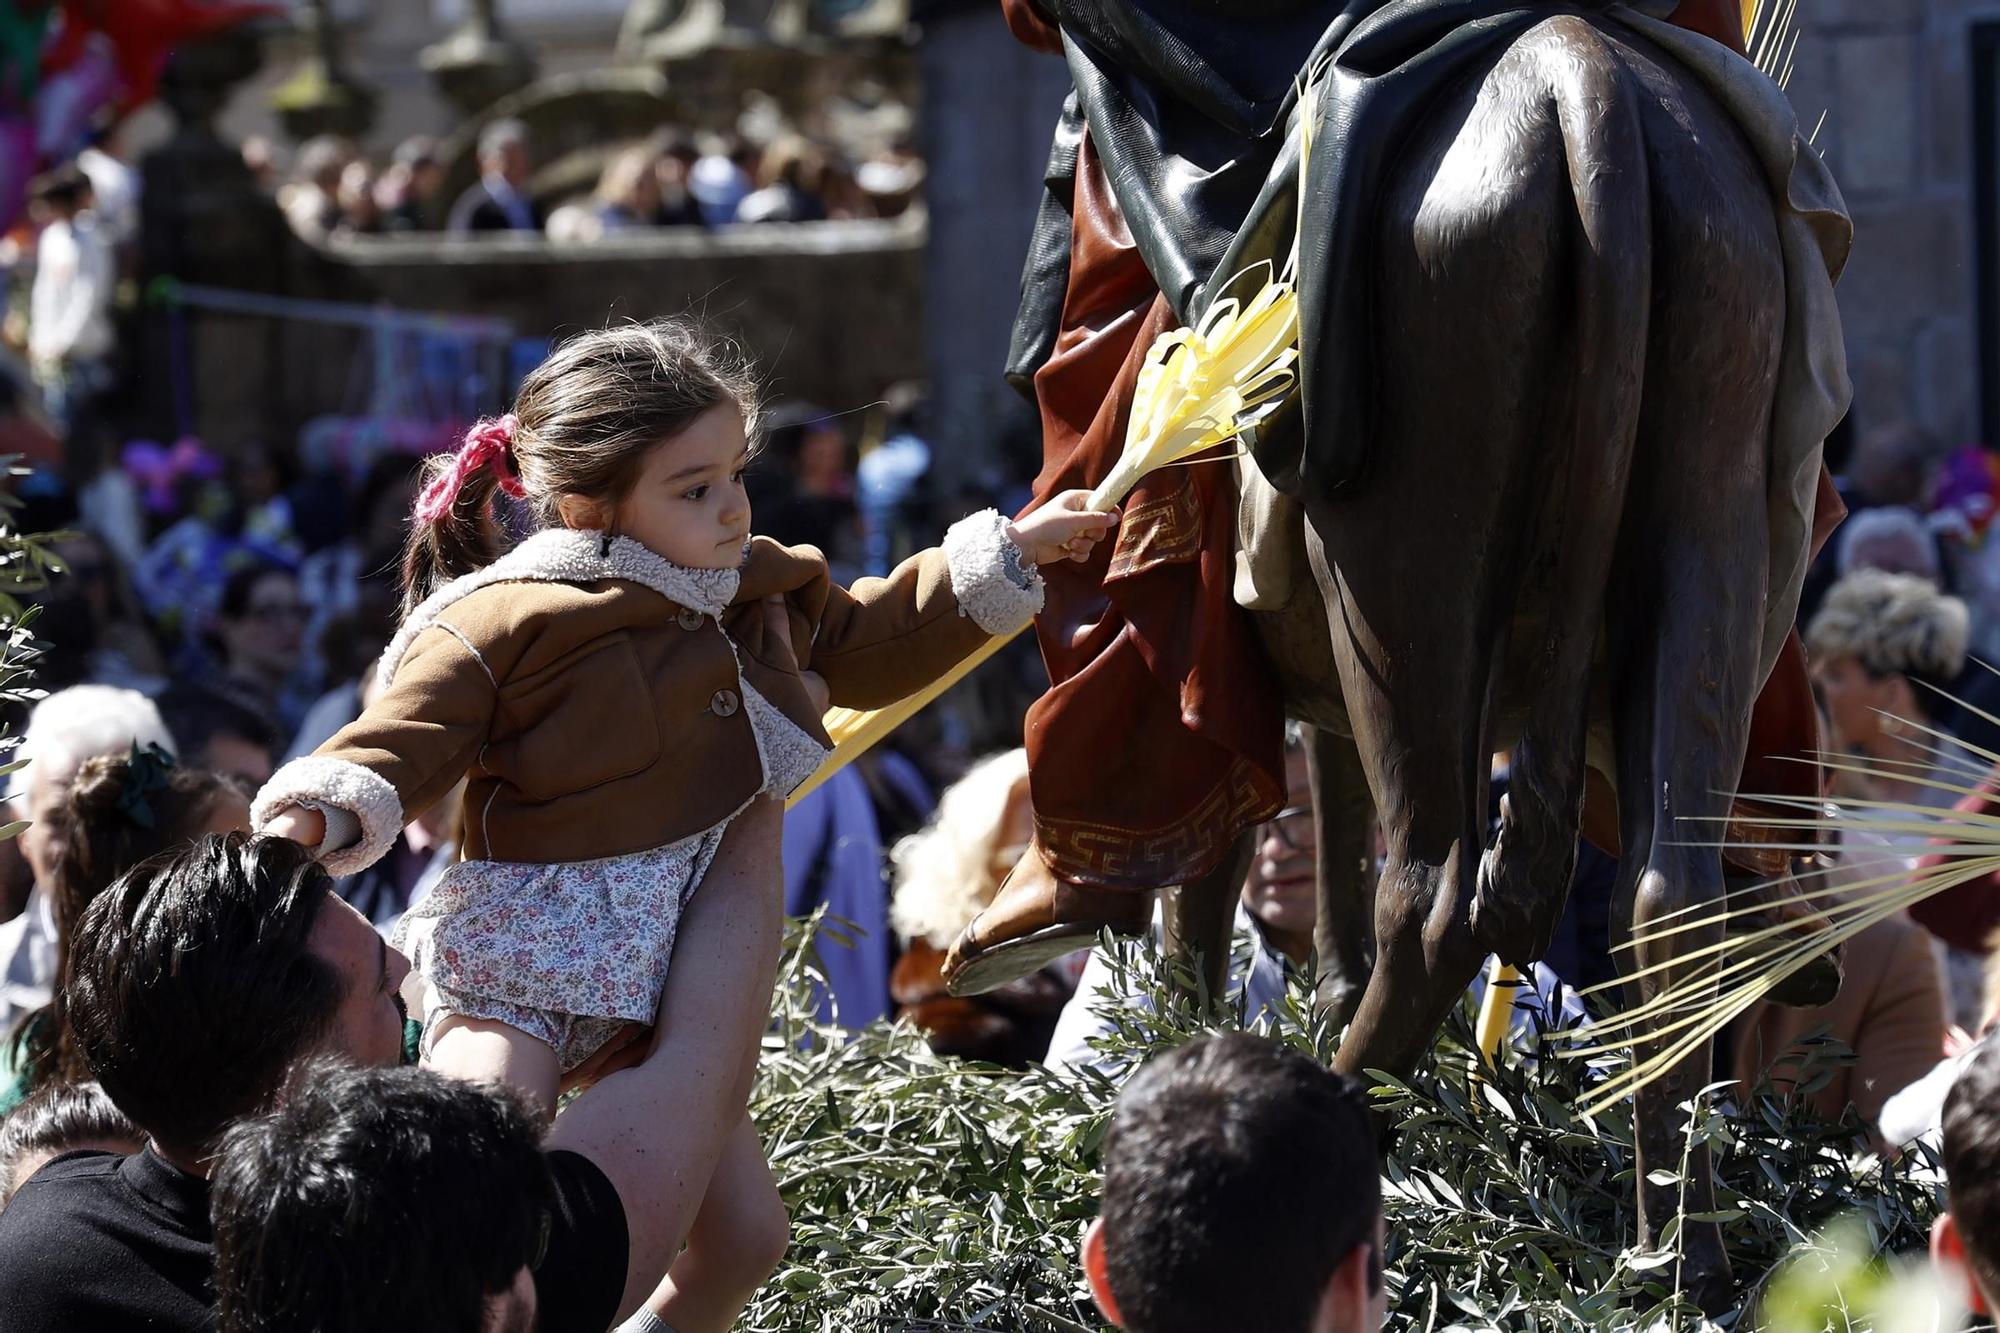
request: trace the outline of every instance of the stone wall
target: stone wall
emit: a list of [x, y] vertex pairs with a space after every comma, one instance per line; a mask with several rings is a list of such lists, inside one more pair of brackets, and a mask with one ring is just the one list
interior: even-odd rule
[[[208, 285], [314, 300], [393, 305], [399, 310], [503, 319], [525, 338], [553, 337], [619, 320], [694, 313], [738, 338], [754, 356], [774, 396], [806, 398], [841, 411], [873, 403], [890, 385], [926, 374], [921, 298], [925, 228], [920, 215], [897, 221], [777, 225], [712, 234], [672, 230], [607, 238], [586, 246], [559, 246], [537, 238], [455, 241], [436, 235], [353, 239], [320, 248], [298, 240], [275, 217], [240, 246], [194, 246], [160, 260], [150, 271]], [[152, 431], [170, 430], [177, 392], [167, 368], [180, 357], [199, 435], [229, 452], [259, 442], [285, 448], [311, 417], [357, 409], [369, 384], [369, 339], [361, 330], [306, 321], [194, 310], [182, 315], [176, 331], [158, 310], [148, 316], [141, 345], [141, 386]], [[241, 223], [259, 201], [235, 195], [226, 214]], [[200, 192], [179, 192], [179, 213], [194, 213]], [[155, 231], [187, 237], [183, 223], [156, 226]]]
[[1020, 281], [1053, 131], [1071, 80], [1062, 59], [1033, 52], [1013, 39], [994, 0], [942, 0], [916, 8], [924, 37], [919, 48], [931, 245], [924, 267], [932, 424], [940, 474], [948, 487], [987, 467], [1032, 472], [1039, 459], [1038, 435], [1026, 441], [1025, 457], [1004, 465], [997, 457], [1002, 440], [1036, 430], [1035, 419], [1002, 375], [1020, 292]]
[[1856, 392], [1853, 422], [1857, 430], [1911, 418], [1954, 442], [1984, 438], [1991, 445], [1998, 422], [1981, 419], [1981, 384], [2000, 348], [1980, 348], [1977, 323], [1979, 278], [1974, 204], [1978, 179], [1995, 165], [1975, 160], [1972, 44], [1975, 25], [2000, 19], [2000, 4], [1990, 0], [1799, 0], [1802, 37], [1789, 95], [1808, 129], [1824, 117], [1816, 139], [1843, 190], [1856, 224], [1855, 253], [1839, 290]]

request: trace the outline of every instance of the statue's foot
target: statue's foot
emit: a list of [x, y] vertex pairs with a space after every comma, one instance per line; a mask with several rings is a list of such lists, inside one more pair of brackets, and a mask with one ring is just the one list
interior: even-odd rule
[[[1765, 951], [1777, 944], [1791, 945], [1831, 933], [1832, 924], [1818, 906], [1804, 897], [1798, 882], [1788, 869], [1774, 877], [1770, 873], [1742, 874], [1732, 864], [1726, 881], [1733, 910], [1749, 909], [1729, 921], [1725, 932], [1730, 945], [1730, 962], [1739, 946]], [[1814, 1008], [1830, 1003], [1838, 993], [1842, 978], [1838, 946], [1830, 943], [1774, 987], [1767, 995], [1773, 1003], [1790, 1008]], [[1775, 927], [1784, 929], [1747, 943], [1751, 938]]]
[[1051, 875], [1032, 849], [1009, 875], [992, 902], [961, 933], [948, 952], [942, 970], [946, 988], [955, 996], [982, 994], [1029, 975], [1061, 957], [1093, 943], [1103, 929], [1133, 937], [1150, 929], [1154, 894], [1145, 891], [1104, 889], [1070, 884]]

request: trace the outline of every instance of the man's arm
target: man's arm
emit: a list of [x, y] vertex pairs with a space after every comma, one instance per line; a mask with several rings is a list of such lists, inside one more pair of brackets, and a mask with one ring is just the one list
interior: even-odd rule
[[610, 1075], [584, 1093], [556, 1118], [545, 1146], [585, 1155], [612, 1182], [625, 1208], [629, 1242], [628, 1273], [618, 1317], [625, 1318], [654, 1290], [683, 1245], [724, 1142], [743, 1114], [755, 1068], [754, 1051], [767, 1022], [782, 927], [781, 807], [761, 797], [733, 822], [700, 886], [683, 913], [650, 1053], [639, 1066]]

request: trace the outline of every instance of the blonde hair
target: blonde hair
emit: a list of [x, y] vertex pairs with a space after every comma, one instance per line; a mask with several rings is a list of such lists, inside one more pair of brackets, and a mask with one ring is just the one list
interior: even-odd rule
[[921, 831], [902, 840], [893, 850], [894, 886], [890, 915], [892, 926], [903, 941], [923, 940], [944, 949], [993, 897], [999, 885], [992, 866], [1011, 793], [1028, 775], [1026, 751], [1018, 748], [985, 758], [943, 794], [933, 820]]
[[1963, 668], [1969, 641], [1969, 613], [1963, 600], [1943, 594], [1927, 579], [1861, 568], [1843, 577], [1829, 592], [1807, 628], [1806, 643], [1812, 654], [1821, 661], [1850, 656], [1876, 677], [1898, 674], [1940, 686], [1948, 684]]

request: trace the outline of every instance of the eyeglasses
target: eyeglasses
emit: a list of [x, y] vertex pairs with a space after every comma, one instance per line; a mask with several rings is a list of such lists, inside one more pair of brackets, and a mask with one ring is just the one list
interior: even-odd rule
[[1264, 825], [1265, 836], [1275, 835], [1286, 848], [1294, 851], [1307, 852], [1315, 850], [1317, 830], [1313, 807], [1309, 805], [1296, 805], [1284, 808]]
[[303, 623], [310, 618], [310, 610], [301, 602], [269, 604], [249, 607], [245, 615], [264, 624], [291, 623]]

